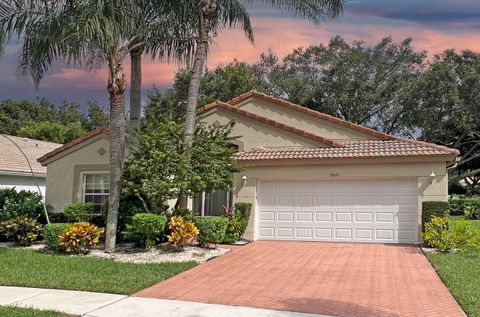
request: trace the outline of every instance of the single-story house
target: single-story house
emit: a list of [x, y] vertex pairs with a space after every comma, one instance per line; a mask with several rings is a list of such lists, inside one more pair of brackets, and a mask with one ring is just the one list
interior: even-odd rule
[[46, 182], [47, 168], [41, 165], [37, 160], [40, 157], [63, 145], [56, 143], [43, 141], [8, 135], [0, 134], [0, 188], [15, 188], [19, 191], [24, 190], [35, 192], [40, 192], [44, 197]]
[[[232, 133], [241, 137], [234, 142], [238, 149], [235, 159], [245, 170], [236, 174], [232, 192], [199, 193], [190, 203], [191, 208], [206, 216], [222, 213], [222, 207], [238, 201], [253, 203], [253, 211], [244, 237], [249, 239], [399, 243], [417, 243], [421, 241], [421, 201], [447, 201], [448, 165], [454, 163], [458, 154], [457, 150], [434, 144], [393, 136], [349, 122], [264, 94], [252, 91], [226, 102], [215, 102], [198, 109], [198, 119], [210, 125], [223, 124], [233, 118], [236, 122]], [[43, 156], [39, 161], [47, 167], [47, 202], [60, 210], [71, 201], [91, 201], [99, 205], [108, 197], [108, 130], [96, 130]]]

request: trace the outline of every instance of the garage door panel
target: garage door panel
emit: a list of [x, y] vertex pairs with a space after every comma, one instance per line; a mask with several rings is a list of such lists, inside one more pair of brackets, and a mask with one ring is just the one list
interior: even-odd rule
[[[260, 181], [258, 196], [258, 238], [263, 239], [335, 241], [346, 241], [396, 242], [409, 243], [416, 242], [418, 226], [417, 181], [413, 179], [376, 180], [306, 181]], [[269, 192], [274, 188], [275, 192]]]
[[316, 218], [316, 222], [331, 222], [332, 220], [332, 212], [316, 212], [315, 215], [316, 215], [315, 220]]
[[278, 221], [281, 222], [292, 222], [294, 219], [294, 212], [292, 211], [280, 211], [278, 212], [277, 213], [278, 217]]
[[296, 212], [296, 221], [299, 222], [307, 222], [311, 223], [314, 219], [313, 214], [313, 212], [303, 211], [300, 211]]

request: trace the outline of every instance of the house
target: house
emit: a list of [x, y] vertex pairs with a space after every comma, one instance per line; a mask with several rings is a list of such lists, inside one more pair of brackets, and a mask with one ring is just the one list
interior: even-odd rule
[[[235, 159], [245, 169], [236, 175], [232, 192], [199, 193], [191, 202], [191, 207], [205, 216], [220, 214], [223, 206], [239, 201], [253, 203], [253, 210], [245, 236], [250, 239], [398, 243], [420, 243], [421, 213], [421, 201], [445, 201], [447, 197], [447, 166], [455, 161], [459, 151], [434, 144], [392, 136], [260, 93], [252, 91], [227, 102], [215, 102], [198, 109], [198, 119], [210, 125], [223, 124], [233, 118], [236, 122], [232, 134], [242, 136], [234, 142], [238, 149]], [[108, 195], [108, 130], [97, 130], [69, 143], [38, 159], [47, 169], [47, 202], [59, 210], [72, 201], [91, 201], [100, 205]]]
[[61, 146], [61, 144], [2, 134], [0, 134], [0, 188], [10, 188], [14, 187], [18, 190], [24, 190], [36, 192], [41, 192], [44, 196], [46, 182], [47, 168], [39, 163], [36, 159]]

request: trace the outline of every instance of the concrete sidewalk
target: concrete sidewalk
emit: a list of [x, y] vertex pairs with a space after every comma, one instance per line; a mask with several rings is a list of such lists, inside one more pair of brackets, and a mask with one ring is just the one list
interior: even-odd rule
[[147, 317], [156, 316], [183, 317], [208, 317], [212, 316], [225, 317], [328, 317], [323, 315], [301, 313], [244, 307], [232, 306], [173, 300], [130, 297], [122, 295], [77, 291], [31, 288], [0, 286], [0, 306], [9, 306], [26, 307], [45, 310], [53, 310], [79, 316], [92, 317]]

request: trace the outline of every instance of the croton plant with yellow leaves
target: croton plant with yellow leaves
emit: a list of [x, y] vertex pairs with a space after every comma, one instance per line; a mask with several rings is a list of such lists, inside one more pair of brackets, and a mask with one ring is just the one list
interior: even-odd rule
[[195, 239], [199, 233], [198, 229], [192, 221], [185, 221], [184, 217], [178, 216], [172, 216], [169, 222], [168, 227], [170, 231], [170, 235], [168, 237], [169, 242], [176, 246], [181, 246], [189, 244], [192, 244]]
[[100, 238], [104, 231], [104, 229], [96, 226], [88, 222], [76, 222], [68, 225], [60, 236], [60, 248], [67, 252], [77, 253], [84, 254], [88, 252], [90, 248], [98, 244]]

